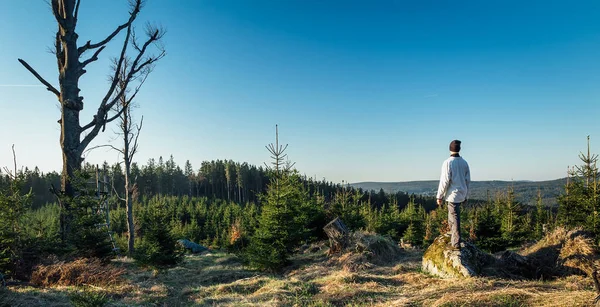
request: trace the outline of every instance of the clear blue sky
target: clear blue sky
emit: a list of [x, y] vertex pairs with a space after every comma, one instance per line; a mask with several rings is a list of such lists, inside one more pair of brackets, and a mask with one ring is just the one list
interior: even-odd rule
[[[150, 157], [173, 155], [181, 167], [188, 158], [196, 170], [204, 160], [231, 159], [260, 165], [270, 157], [264, 146], [273, 141], [275, 123], [280, 125], [281, 142], [289, 143], [289, 155], [302, 173], [334, 181], [397, 181], [438, 179], [442, 161], [448, 156], [448, 143], [453, 139], [463, 140], [463, 155], [471, 165], [473, 180], [543, 180], [564, 177], [568, 165], [576, 164], [588, 134], [592, 136], [592, 151], [600, 147], [600, 1], [369, 1], [249, 0], [243, 1], [149, 0], [136, 23], [141, 28], [146, 21], [161, 23], [168, 31], [164, 40], [168, 55], [160, 61], [139, 95], [136, 116], [145, 116], [137, 162], [144, 164]], [[20, 165], [38, 166], [44, 171], [61, 169], [57, 101], [16, 60], [22, 57], [56, 86], [57, 82], [56, 59], [47, 51], [52, 45], [56, 25], [46, 2], [41, 0], [22, 1], [0, 1], [0, 103], [2, 118], [0, 133], [0, 165], [12, 165], [10, 145], [15, 143]], [[81, 45], [87, 40], [98, 41], [126, 18], [126, 1], [82, 0], [79, 25]], [[107, 87], [108, 59], [117, 54], [120, 35], [95, 64], [91, 64], [80, 84], [85, 101], [82, 122], [89, 121]], [[88, 156], [89, 162], [118, 161], [116, 153], [98, 149]], [[109, 143], [115, 124], [93, 144]]]

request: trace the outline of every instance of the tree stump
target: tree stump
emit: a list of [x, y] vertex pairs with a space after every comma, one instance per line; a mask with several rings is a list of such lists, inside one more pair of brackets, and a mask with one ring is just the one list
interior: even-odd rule
[[329, 239], [330, 244], [330, 248], [328, 254], [331, 255], [335, 253], [341, 252], [348, 244], [349, 230], [339, 217], [337, 217], [330, 222], [323, 228]]

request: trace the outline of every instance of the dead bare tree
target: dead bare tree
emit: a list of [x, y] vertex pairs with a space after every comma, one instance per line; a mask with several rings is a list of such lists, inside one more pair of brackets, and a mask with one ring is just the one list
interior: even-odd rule
[[[91, 40], [80, 46], [77, 42], [78, 38], [77, 30], [78, 16], [81, 0], [50, 0], [52, 11], [58, 25], [55, 41], [54, 52], [57, 59], [59, 75], [59, 85], [58, 89], [46, 80], [24, 60], [18, 59], [20, 63], [36, 77], [51, 92], [57, 96], [61, 110], [61, 118], [58, 122], [61, 126], [60, 144], [62, 152], [63, 162], [61, 181], [61, 191], [64, 196], [71, 197], [75, 196], [75, 190], [72, 184], [72, 179], [81, 167], [83, 153], [90, 143], [107, 124], [120, 117], [124, 109], [114, 114], [108, 114], [120, 100], [129, 84], [159, 59], [164, 56], [165, 52], [160, 43], [164, 33], [161, 29], [153, 28], [153, 32], [147, 32], [148, 36], [141, 44], [137, 43], [134, 36], [133, 24], [143, 6], [143, 0], [129, 0], [130, 7], [128, 20], [119, 26], [101, 41], [93, 44]], [[101, 101], [95, 115], [91, 121], [84, 125], [80, 125], [79, 113], [84, 108], [83, 99], [80, 95], [79, 80], [85, 73], [88, 65], [98, 60], [98, 56], [105, 48], [107, 44], [123, 31], [125, 32], [120, 55], [116, 61], [116, 68], [109, 87]], [[69, 203], [65, 202], [61, 211], [61, 236], [64, 242], [70, 230], [70, 222]], [[133, 45], [135, 55], [125, 74], [121, 74], [129, 45]], [[158, 53], [149, 55], [151, 46], [157, 46]], [[139, 90], [138, 86], [128, 98], [133, 99]], [[90, 51], [94, 52], [88, 59], [81, 58]], [[125, 86], [117, 86], [121, 81]]]
[[[134, 240], [135, 232], [133, 214], [133, 201], [132, 196], [134, 188], [131, 177], [131, 164], [134, 156], [137, 152], [138, 146], [138, 139], [143, 123], [143, 115], [141, 118], [139, 124], [135, 124], [132, 117], [132, 101], [134, 96], [128, 96], [127, 84], [121, 80], [117, 85], [120, 90], [124, 90], [124, 94], [120, 98], [120, 103], [116, 105], [116, 112], [121, 113], [120, 118], [120, 131], [117, 133], [121, 135], [123, 142], [123, 147], [120, 149], [110, 146], [122, 155], [125, 171], [125, 197], [120, 199], [126, 203], [127, 216], [128, 238], [128, 254], [133, 256], [134, 250]], [[139, 78], [139, 83], [138, 88], [143, 84], [152, 69], [152, 65], [148, 67]], [[126, 58], [121, 69], [122, 78], [126, 73], [130, 61]], [[117, 69], [117, 63], [115, 59], [113, 69]]]

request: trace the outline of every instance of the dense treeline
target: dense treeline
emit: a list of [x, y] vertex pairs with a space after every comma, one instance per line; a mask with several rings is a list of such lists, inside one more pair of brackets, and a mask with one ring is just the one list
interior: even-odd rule
[[[258, 195], [265, 192], [270, 178], [265, 168], [229, 160], [222, 160], [204, 161], [196, 172], [188, 159], [182, 169], [175, 161], [172, 155], [165, 163], [162, 157], [151, 159], [143, 166], [132, 162], [131, 171], [131, 177], [136, 186], [138, 202], [143, 197], [152, 197], [157, 195], [169, 196], [205, 197], [237, 202], [237, 203], [258, 202]], [[32, 204], [33, 208], [39, 208], [48, 203], [56, 202], [56, 196], [49, 190], [53, 184], [57, 188], [60, 184], [60, 174], [55, 172], [43, 173], [36, 167], [32, 170], [25, 168], [22, 173], [23, 177], [22, 192], [27, 193], [30, 189], [33, 195]], [[328, 181], [301, 176], [300, 179], [306, 187], [310, 195], [319, 194], [329, 201], [337, 191], [343, 188], [353, 190], [353, 188]], [[111, 165], [105, 162], [99, 169], [102, 182], [105, 173], [111, 186], [109, 193], [119, 195], [124, 195], [124, 186], [125, 182], [124, 171], [119, 163]], [[376, 193], [375, 191], [361, 191], [363, 200], [369, 199], [374, 206], [381, 207], [386, 203], [389, 197], [382, 189]], [[95, 182], [96, 166], [87, 163], [83, 168], [83, 172], [90, 176], [89, 187], [93, 188]], [[435, 208], [435, 201], [430, 197], [413, 195], [419, 203], [429, 210]], [[403, 192], [398, 192], [394, 194], [400, 207], [407, 205], [411, 196]], [[10, 182], [8, 174], [4, 174], [0, 171], [0, 187], [7, 188]]]
[[[322, 229], [326, 223], [336, 217], [340, 217], [351, 229], [368, 231], [386, 235], [397, 241], [403, 241], [418, 247], [430, 244], [437, 235], [447, 232], [447, 210], [445, 206], [437, 207], [433, 210], [429, 210], [416, 198], [409, 198], [406, 205], [400, 206], [396, 195], [389, 195], [381, 206], [374, 205], [369, 198], [357, 190], [342, 188], [335, 192], [329, 201], [321, 193], [309, 194], [306, 186], [300, 185], [299, 189], [307, 194], [300, 202], [312, 210], [311, 222], [303, 226], [314, 230], [304, 242], [325, 238]], [[177, 238], [185, 238], [215, 248], [240, 249], [246, 245], [258, 226], [264, 203], [249, 202], [244, 204], [226, 200], [201, 197], [155, 195], [151, 197], [145, 197], [136, 204], [138, 235], [143, 237], [145, 229], [148, 225], [143, 222], [153, 207], [162, 207], [168, 213], [166, 223]], [[514, 200], [514, 192], [509, 190], [489, 202], [466, 206], [461, 213], [463, 236], [486, 250], [494, 252], [510, 246], [517, 246], [526, 241], [540, 238], [544, 231], [551, 229], [556, 223], [556, 215], [538, 199], [537, 206], [533, 209]], [[126, 217], [125, 208], [119, 207], [111, 211], [111, 227], [118, 235], [121, 247], [125, 247]]]

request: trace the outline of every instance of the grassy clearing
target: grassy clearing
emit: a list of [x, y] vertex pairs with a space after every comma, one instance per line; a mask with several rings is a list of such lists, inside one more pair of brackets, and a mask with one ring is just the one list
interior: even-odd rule
[[131, 260], [125, 259], [114, 260], [114, 264], [127, 270], [122, 283], [105, 287], [90, 286], [84, 287], [59, 287], [41, 288], [26, 286], [12, 286], [0, 290], [0, 306], [71, 306], [75, 297], [91, 296], [101, 302], [104, 296], [107, 306], [449, 306], [589, 306], [595, 297], [592, 280], [579, 276], [571, 276], [553, 281], [518, 281], [488, 278], [454, 279], [440, 279], [420, 272], [422, 251], [402, 251], [401, 257], [388, 264], [369, 266], [357, 271], [344, 269], [343, 263], [327, 259], [324, 250], [309, 250], [305, 253], [299, 253], [294, 257], [292, 265], [282, 274], [266, 274], [244, 268], [235, 256], [221, 253], [187, 256], [182, 265], [160, 272], [137, 267]]

